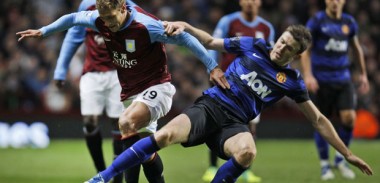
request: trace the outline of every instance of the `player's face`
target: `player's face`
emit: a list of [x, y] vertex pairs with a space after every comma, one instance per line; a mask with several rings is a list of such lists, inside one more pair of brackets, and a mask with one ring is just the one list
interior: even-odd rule
[[105, 9], [99, 10], [99, 16], [101, 19], [109, 29], [113, 32], [117, 32], [124, 24], [126, 17], [126, 15], [127, 11], [125, 6], [121, 6], [121, 7], [114, 9]]
[[259, 11], [259, 9], [261, 5], [261, 0], [240, 0], [239, 3], [241, 7], [242, 11], [243, 12], [249, 14], [253, 14], [257, 15]]
[[297, 52], [299, 51], [300, 47], [299, 43], [298, 42], [294, 40], [293, 36], [288, 32], [284, 32], [275, 44], [271, 52], [270, 53], [270, 57], [273, 62], [280, 66], [284, 66], [294, 59], [294, 57], [298, 55]]
[[345, 5], [345, 0], [325, 0], [326, 7], [327, 11], [329, 11], [333, 13], [341, 12], [343, 9], [344, 3]]

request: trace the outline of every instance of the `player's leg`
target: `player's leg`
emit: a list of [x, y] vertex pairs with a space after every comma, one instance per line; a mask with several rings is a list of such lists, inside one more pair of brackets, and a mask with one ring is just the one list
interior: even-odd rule
[[[113, 141], [112, 139], [113, 153], [113, 159], [116, 159], [123, 151], [123, 146], [121, 138], [121, 134], [119, 130], [118, 123], [118, 119], [113, 118], [111, 119], [112, 127], [112, 133]], [[118, 174], [120, 175], [115, 176], [112, 183], [122, 183], [123, 181], [123, 174]], [[138, 173], [137, 176], [139, 175]]]
[[[143, 126], [137, 126], [133, 123], [131, 124], [136, 126], [131, 131], [146, 132], [155, 132], [157, 125], [157, 120], [168, 113], [171, 107], [172, 103], [172, 98], [175, 93], [175, 89], [173, 85], [169, 83], [164, 83], [150, 87], [139, 94], [135, 98], [130, 106], [126, 109], [126, 113], [130, 113], [129, 109], [130, 110], [141, 107], [135, 111], [141, 111], [144, 116], [140, 118], [149, 123], [147, 124], [143, 124]], [[163, 166], [162, 161], [158, 154], [156, 154], [148, 161], [143, 163], [144, 172], [146, 177], [150, 183], [160, 183], [164, 182], [163, 173]], [[123, 123], [120, 122], [122, 130], [130, 128], [131, 125], [123, 128]], [[132, 121], [130, 119], [125, 121]], [[136, 137], [135, 140], [139, 140]], [[131, 138], [126, 137], [130, 140]]]
[[81, 109], [81, 113], [83, 117], [83, 130], [86, 142], [88, 148], [93, 161], [98, 172], [104, 170], [106, 166], [105, 165], [102, 148], [102, 138], [98, 123], [99, 123], [99, 117], [103, 112], [105, 106], [105, 102], [103, 93], [104, 89], [104, 85], [98, 83], [99, 79], [99, 75], [95, 73], [87, 73], [81, 77], [80, 82], [80, 89]]
[[83, 116], [84, 125], [83, 130], [86, 142], [87, 147], [90, 153], [92, 159], [96, 168], [97, 172], [99, 172], [105, 169], [106, 168], [102, 149], [102, 138], [100, 130], [98, 124], [98, 116]]
[[186, 115], [182, 114], [172, 120], [166, 125], [161, 129], [153, 135], [142, 139], [137, 142], [118, 156], [108, 168], [97, 175], [88, 181], [87, 182], [91, 183], [104, 182], [108, 182], [111, 178], [124, 170], [141, 163], [145, 162], [150, 159], [155, 152], [169, 145], [176, 143], [186, 142], [188, 138], [191, 126], [189, 118]]
[[214, 178], [218, 168], [217, 167], [217, 161], [218, 159], [217, 154], [211, 151], [209, 151], [209, 155], [210, 165], [206, 170], [202, 177], [202, 180], [205, 182], [211, 182], [213, 178]]
[[[239, 178], [239, 179], [241, 178], [246, 181], [244, 182], [252, 183], [256, 183], [261, 182], [262, 179], [253, 173], [250, 169], [250, 166]], [[256, 133], [257, 125], [260, 121], [260, 115], [258, 115], [255, 119], [251, 120], [249, 124], [250, 131], [255, 140], [256, 137]]]
[[[312, 96], [313, 101], [319, 109], [323, 115], [324, 114], [327, 117], [331, 117], [336, 101], [335, 99], [337, 98], [336, 93], [337, 93], [335, 88], [331, 87], [330, 85], [326, 85], [320, 84], [320, 87], [316, 95], [317, 96]], [[331, 167], [329, 160], [329, 145], [325, 139], [317, 132], [314, 132], [314, 138], [318, 152], [319, 157], [320, 161], [321, 171], [321, 179], [323, 180], [327, 180], [334, 179], [335, 177], [334, 173], [332, 172]]]
[[[112, 136], [113, 158], [114, 159], [120, 154], [123, 152], [123, 144], [121, 138], [121, 133], [119, 129], [118, 120], [119, 122], [119, 117], [124, 109], [123, 104], [124, 103], [120, 102], [120, 97], [121, 87], [118, 80], [117, 71], [113, 70], [115, 71], [110, 71], [103, 73], [103, 75], [108, 77], [104, 77], [102, 78], [107, 79], [108, 86], [105, 88], [109, 88], [104, 91], [104, 96], [107, 102], [106, 103], [106, 113], [110, 121], [112, 126], [112, 130], [111, 132]], [[112, 183], [122, 183], [123, 181], [123, 174], [116, 175], [113, 179]], [[135, 176], [139, 177], [139, 171]]]
[[[337, 131], [339, 136], [348, 148], [353, 137], [353, 131], [354, 125], [356, 118], [356, 113], [354, 109], [356, 108], [356, 97], [353, 85], [351, 83], [344, 85], [341, 89], [341, 93], [339, 97], [338, 104], [339, 113], [341, 121], [341, 125], [338, 127]], [[345, 161], [343, 156], [340, 153], [336, 152], [335, 161], [335, 165], [340, 171], [343, 177], [349, 179], [355, 179], [355, 173], [350, 169], [348, 165]]]
[[256, 148], [253, 137], [250, 132], [246, 131], [247, 132], [242, 132], [232, 136], [227, 139], [224, 144], [224, 155], [221, 155], [221, 157], [225, 156], [231, 158], [219, 168], [217, 173], [215, 177], [211, 183], [224, 182], [231, 183], [235, 182], [238, 177], [245, 171], [249, 168], [256, 155]]

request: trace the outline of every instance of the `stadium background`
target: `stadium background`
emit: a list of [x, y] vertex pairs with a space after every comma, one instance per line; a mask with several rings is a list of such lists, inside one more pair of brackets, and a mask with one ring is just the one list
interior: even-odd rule
[[[40, 120], [49, 126], [49, 136], [54, 139], [63, 139], [72, 138], [81, 140], [82, 134], [81, 118], [80, 114], [78, 84], [82, 69], [83, 47], [79, 50], [71, 64], [67, 84], [63, 91], [58, 91], [52, 84], [52, 78], [61, 43], [64, 37], [64, 33], [57, 34], [41, 40], [30, 39], [18, 44], [15, 32], [29, 28], [38, 28], [51, 22], [64, 14], [76, 11], [81, 0], [1, 0], [0, 5], [0, 122], [13, 123], [19, 121], [30, 123]], [[380, 0], [347, 0], [344, 11], [354, 15], [359, 25], [359, 38], [364, 50], [371, 89], [369, 94], [359, 97], [359, 108], [370, 112], [376, 119], [380, 119], [380, 64]], [[236, 0], [147, 0], [134, 0], [138, 5], [164, 20], [182, 20], [211, 33], [222, 15], [239, 10], [239, 6]], [[162, 125], [195, 100], [208, 85], [208, 77], [202, 65], [187, 49], [167, 44], [168, 63], [177, 89], [172, 109], [169, 115], [161, 120]], [[310, 125], [295, 107], [292, 101], [286, 99], [264, 111], [261, 122], [258, 126], [258, 139], [302, 138], [310, 141], [309, 148], [313, 151], [313, 145], [310, 140], [313, 131]], [[262, 0], [260, 15], [272, 23], [276, 31], [276, 38], [290, 24], [304, 24], [315, 12], [324, 8], [324, 0]], [[366, 141], [358, 143], [374, 143], [376, 148], [370, 150], [371, 155], [379, 154], [379, 145], [378, 140]], [[109, 137], [109, 127], [108, 123], [102, 123], [104, 136]], [[5, 153], [2, 157], [14, 157], [13, 152], [8, 155], [6, 150], [0, 150], [0, 154]], [[84, 157], [88, 158], [86, 150], [82, 148]], [[315, 152], [311, 158], [317, 164]], [[293, 67], [298, 67], [297, 61]], [[380, 162], [376, 159], [378, 167]], [[32, 152], [32, 156], [38, 156]], [[204, 164], [204, 169], [208, 165]]]

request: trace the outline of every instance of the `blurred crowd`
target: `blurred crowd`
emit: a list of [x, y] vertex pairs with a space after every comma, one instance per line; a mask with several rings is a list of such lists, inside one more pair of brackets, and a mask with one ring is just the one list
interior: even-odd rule
[[[15, 32], [31, 28], [38, 28], [51, 22], [64, 14], [76, 11], [81, 0], [1, 0], [0, 6], [0, 111], [14, 111], [33, 112], [39, 110], [54, 112], [62, 112], [79, 111], [79, 100], [78, 85], [82, 70], [83, 48], [79, 49], [71, 64], [65, 88], [61, 91], [55, 87], [52, 78], [59, 51], [65, 33], [56, 34], [40, 40], [36, 39], [28, 39], [18, 44]], [[369, 78], [371, 85], [371, 90], [369, 94], [359, 96], [359, 107], [368, 110], [380, 118], [380, 76], [378, 60], [380, 60], [380, 0], [357, 0], [355, 1], [346, 1], [345, 12], [352, 14], [356, 19], [359, 25], [359, 38], [364, 50]], [[237, 0], [150, 0], [146, 1], [140, 0], [134, 0], [138, 5], [163, 20], [182, 20], [211, 33], [222, 16], [240, 10]], [[172, 110], [180, 111], [194, 101], [208, 85], [208, 76], [204, 67], [187, 49], [171, 45], [167, 45], [168, 64], [172, 74], [173, 82], [177, 88]], [[318, 11], [324, 8], [324, 0], [262, 0], [260, 15], [274, 25], [276, 32], [276, 37], [290, 24], [305, 24], [308, 19]], [[285, 100], [276, 105], [273, 109], [282, 109], [290, 106], [289, 102]], [[352, 72], [356, 72], [354, 64]], [[298, 67], [297, 61], [293, 67]]]

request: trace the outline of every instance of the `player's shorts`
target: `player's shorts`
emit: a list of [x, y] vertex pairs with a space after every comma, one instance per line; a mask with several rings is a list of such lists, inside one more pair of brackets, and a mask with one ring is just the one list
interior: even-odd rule
[[319, 109], [325, 116], [330, 117], [333, 113], [335, 110], [340, 111], [340, 110], [355, 109], [357, 104], [357, 98], [356, 94], [355, 89], [352, 82], [348, 82], [350, 83], [336, 84], [319, 84], [319, 89], [315, 96], [311, 97], [313, 101]]
[[226, 160], [230, 158], [224, 154], [224, 144], [226, 140], [235, 135], [239, 133], [250, 132], [247, 124], [243, 123], [243, 121], [239, 119], [234, 116], [228, 111], [221, 106], [213, 99], [206, 95], [197, 99], [195, 104], [186, 109], [183, 113], [187, 115], [190, 119], [191, 123], [191, 128], [188, 141], [186, 143], [182, 143], [182, 146], [187, 147], [195, 146], [204, 143], [206, 143], [210, 150], [217, 154], [221, 158]]
[[83, 75], [80, 80], [80, 88], [81, 110], [81, 115], [101, 115], [105, 109], [108, 117], [113, 118], [119, 118], [123, 108], [122, 102], [120, 100], [121, 86], [120, 86], [116, 69], [111, 71], [103, 72], [89, 72]]
[[137, 101], [141, 102], [147, 105], [149, 109], [151, 117], [150, 122], [148, 126], [139, 130], [138, 132], [148, 132], [152, 133], [156, 132], [157, 126], [157, 120], [167, 114], [171, 108], [172, 104], [173, 97], [176, 91], [175, 87], [169, 82], [155, 85], [148, 88], [142, 92], [136, 95], [129, 97], [127, 100], [123, 101], [124, 107], [127, 108], [132, 102]]

